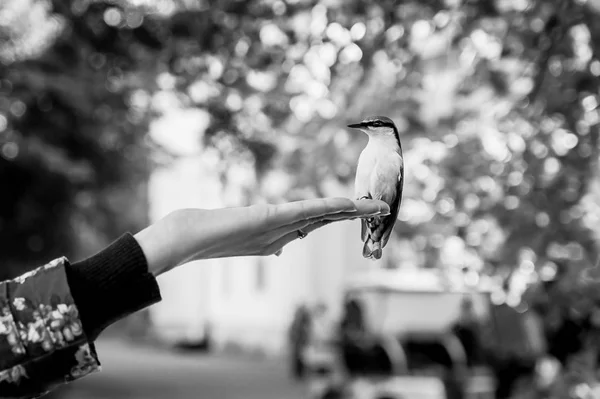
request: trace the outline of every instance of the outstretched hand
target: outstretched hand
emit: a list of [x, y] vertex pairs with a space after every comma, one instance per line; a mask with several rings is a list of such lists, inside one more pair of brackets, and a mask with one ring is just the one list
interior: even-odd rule
[[160, 274], [180, 264], [194, 260], [227, 257], [279, 254], [285, 245], [327, 224], [338, 221], [389, 214], [389, 207], [385, 202], [374, 200], [365, 200], [355, 201], [345, 198], [327, 198], [292, 202], [276, 205], [262, 204], [245, 207], [226, 208], [209, 210], [205, 209], [183, 209], [174, 212], [158, 222], [135, 235], [147, 258], [150, 272], [156, 275]]

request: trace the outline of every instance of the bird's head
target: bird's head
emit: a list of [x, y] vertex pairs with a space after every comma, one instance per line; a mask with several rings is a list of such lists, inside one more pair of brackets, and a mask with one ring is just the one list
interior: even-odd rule
[[370, 136], [389, 136], [398, 138], [398, 132], [396, 127], [394, 123], [390, 118], [383, 116], [371, 116], [364, 119], [358, 123], [348, 125], [348, 127], [358, 129]]

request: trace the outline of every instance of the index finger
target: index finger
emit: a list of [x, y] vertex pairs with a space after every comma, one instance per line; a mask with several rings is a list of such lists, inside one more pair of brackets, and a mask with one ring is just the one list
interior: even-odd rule
[[389, 207], [381, 201], [368, 200], [354, 201], [347, 198], [337, 197], [339, 198], [328, 198], [314, 199], [291, 202], [275, 206], [274, 217], [275, 224], [284, 225], [310, 219], [322, 217], [343, 212], [356, 212], [356, 216], [358, 217], [364, 214], [373, 213], [381, 211], [385, 212], [389, 212]]
[[297, 201], [285, 203], [280, 205], [276, 205], [274, 215], [274, 221], [279, 225], [285, 225], [303, 220], [324, 216], [341, 212], [353, 212], [357, 209], [353, 201], [347, 198], [321, 198], [319, 199], [314, 199]]
[[355, 217], [361, 217], [373, 214], [373, 213], [378, 212], [384, 214], [390, 214], [390, 207], [386, 202], [378, 200], [366, 199], [359, 200], [353, 201], [357, 209]]

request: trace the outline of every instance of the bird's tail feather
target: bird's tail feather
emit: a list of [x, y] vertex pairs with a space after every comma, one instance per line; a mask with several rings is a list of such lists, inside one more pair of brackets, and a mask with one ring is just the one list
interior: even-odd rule
[[363, 257], [371, 259], [380, 259], [382, 255], [382, 249], [380, 241], [374, 242], [369, 236], [365, 242], [363, 248]]

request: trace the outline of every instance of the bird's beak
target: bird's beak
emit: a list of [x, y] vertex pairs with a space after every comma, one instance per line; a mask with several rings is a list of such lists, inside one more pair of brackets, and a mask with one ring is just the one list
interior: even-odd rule
[[364, 127], [364, 125], [362, 122], [360, 123], [351, 124], [347, 125], [349, 128], [360, 128]]

